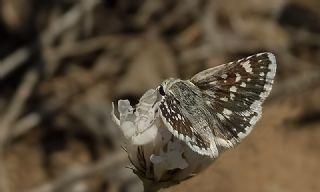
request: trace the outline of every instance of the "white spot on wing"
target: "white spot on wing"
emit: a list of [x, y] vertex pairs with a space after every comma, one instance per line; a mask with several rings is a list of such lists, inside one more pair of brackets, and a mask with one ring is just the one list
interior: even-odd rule
[[244, 68], [246, 72], [250, 73], [251, 74], [252, 74], [252, 70], [251, 65], [249, 60], [241, 64]]
[[247, 83], [243, 82], [239, 85], [242, 87], [246, 87], [246, 84]]
[[255, 125], [257, 121], [257, 116], [253, 116], [250, 121], [250, 123], [251, 125]]
[[223, 112], [223, 114], [227, 115], [231, 115], [232, 113], [232, 111], [228, 109], [224, 109]]
[[252, 110], [259, 113], [261, 110], [261, 106], [262, 102], [258, 100], [256, 100], [251, 104], [250, 109]]
[[233, 93], [230, 93], [230, 97], [232, 101], [233, 100], [235, 96]]
[[233, 145], [231, 141], [230, 140], [226, 140], [221, 138], [216, 137], [218, 138], [215, 138], [216, 143], [220, 146], [227, 148], [231, 148]]
[[237, 92], [237, 88], [234, 86], [233, 85], [230, 89], [231, 92]]
[[269, 61], [270, 61], [270, 63], [268, 67], [269, 70], [270, 68], [270, 72], [267, 73], [267, 78], [272, 79], [274, 78], [276, 71], [276, 66], [277, 68], [276, 63], [276, 61], [275, 56], [271, 53], [267, 53]]
[[225, 119], [224, 118], [222, 114], [218, 113], [217, 112], [217, 117], [221, 120]]
[[183, 141], [185, 140], [185, 136], [183, 134], [179, 134], [179, 139]]
[[248, 117], [252, 114], [251, 113], [250, 111], [244, 111], [242, 114], [243, 116]]
[[219, 99], [226, 102], [228, 101], [228, 98], [227, 97], [223, 97]]
[[241, 80], [241, 75], [238, 73], [234, 74], [236, 75], [236, 79], [234, 80], [237, 82]]
[[236, 135], [241, 139], [242, 139], [246, 137], [248, 135], [246, 133], [240, 132]]

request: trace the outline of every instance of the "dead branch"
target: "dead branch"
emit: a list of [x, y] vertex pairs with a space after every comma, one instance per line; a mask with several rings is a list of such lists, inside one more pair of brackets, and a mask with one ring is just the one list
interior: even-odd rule
[[0, 138], [0, 146], [4, 145], [5, 138], [8, 137], [9, 131], [9, 130], [12, 125], [17, 119], [21, 113], [25, 105], [26, 101], [29, 97], [31, 94], [34, 87], [37, 82], [38, 78], [39, 75], [37, 71], [33, 69], [30, 69], [24, 77], [21, 84], [16, 93], [16, 94], [12, 100], [7, 111], [4, 116], [1, 120], [0, 127], [1, 131]]
[[27, 99], [28, 99], [32, 92], [33, 88], [35, 85], [38, 79], [38, 72], [33, 69], [29, 70], [24, 77], [22, 82], [10, 104], [8, 110], [4, 115], [5, 116], [1, 119], [0, 126], [0, 158], [1, 156], [0, 163], [0, 169], [1, 191], [5, 192], [9, 192], [9, 188], [7, 185], [6, 178], [7, 180], [4, 162], [4, 150], [6, 142], [10, 136], [9, 133], [10, 128], [17, 119], [21, 113], [25, 105]]
[[12, 72], [23, 64], [27, 61], [31, 54], [31, 49], [28, 47], [22, 47], [10, 55], [1, 62], [0, 69], [0, 80], [3, 79]]
[[12, 127], [12, 131], [10, 135], [10, 139], [18, 138], [19, 137], [27, 133], [33, 128], [40, 124], [41, 120], [41, 118], [40, 114], [36, 113], [31, 113], [18, 120]]
[[46, 72], [48, 75], [53, 74], [55, 70], [59, 67], [59, 58], [56, 57], [55, 51], [52, 47], [53, 42], [67, 30], [73, 27], [88, 13], [93, 10], [94, 7], [100, 3], [100, 0], [92, 0], [88, 1], [86, 0], [82, 0], [78, 3], [70, 10], [60, 17], [55, 20], [54, 21], [47, 29], [47, 30], [42, 33], [41, 37], [40, 37], [44, 52], [43, 51], [44, 57], [46, 61]]
[[92, 0], [88, 1], [86, 0], [82, 0], [81, 3], [76, 4], [71, 10], [67, 12], [59, 18], [54, 21], [49, 27], [42, 35], [41, 39], [44, 43], [51, 44], [53, 40], [64, 32], [72, 27], [77, 24], [80, 20], [86, 13], [91, 11], [99, 2], [100, 4], [100, 0]]

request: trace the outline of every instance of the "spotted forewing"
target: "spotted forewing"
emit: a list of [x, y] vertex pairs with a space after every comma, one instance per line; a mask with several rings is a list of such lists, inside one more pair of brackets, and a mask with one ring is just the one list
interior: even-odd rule
[[274, 79], [276, 68], [276, 62], [273, 53], [260, 53], [255, 55], [222, 65], [203, 71], [197, 74], [189, 80], [172, 80], [168, 87], [164, 90], [164, 94], [159, 106], [161, 118], [171, 132], [178, 138], [183, 141], [194, 151], [200, 154], [212, 157], [216, 157], [221, 150], [232, 147], [249, 134], [261, 116], [262, 110], [261, 105], [270, 93]]

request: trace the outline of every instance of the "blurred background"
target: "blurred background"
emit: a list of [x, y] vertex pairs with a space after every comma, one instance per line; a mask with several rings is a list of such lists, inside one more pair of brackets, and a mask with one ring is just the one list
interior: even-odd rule
[[316, 0], [175, 0], [0, 0], [0, 183], [0, 192], [84, 192], [139, 191], [138, 180], [129, 169], [119, 168], [126, 166], [126, 157], [120, 146], [118, 130], [110, 120], [111, 102], [120, 99], [129, 99], [134, 105], [146, 90], [156, 87], [160, 82], [169, 77], [189, 78], [201, 70], [263, 51], [273, 52], [277, 56], [278, 68], [274, 89], [264, 105], [264, 112], [254, 131], [241, 145], [225, 153], [205, 171], [193, 178], [165, 191], [171, 192], [175, 191], [228, 192], [232, 191], [247, 192], [315, 192], [320, 191], [320, 10], [320, 1]]

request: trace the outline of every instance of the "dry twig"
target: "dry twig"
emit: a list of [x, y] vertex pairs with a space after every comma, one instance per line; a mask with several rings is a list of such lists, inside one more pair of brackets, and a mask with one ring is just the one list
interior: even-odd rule
[[6, 141], [8, 141], [8, 137], [10, 137], [9, 131], [11, 127], [17, 119], [23, 110], [24, 107], [27, 99], [28, 99], [31, 94], [34, 87], [38, 79], [38, 73], [34, 69], [30, 69], [24, 77], [21, 84], [16, 93], [16, 94], [12, 100], [7, 111], [3, 117], [2, 118], [0, 124], [0, 159], [0, 179], [1, 184], [0, 188], [2, 192], [7, 192], [9, 191], [9, 187], [7, 185], [6, 178], [7, 180], [4, 162], [4, 154]]
[[23, 47], [19, 49], [2, 61], [0, 67], [0, 80], [4, 78], [20, 66], [25, 63], [26, 59], [27, 61], [31, 54], [31, 51], [29, 47]]

